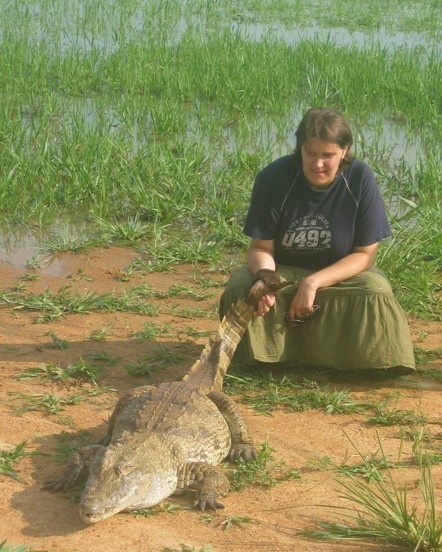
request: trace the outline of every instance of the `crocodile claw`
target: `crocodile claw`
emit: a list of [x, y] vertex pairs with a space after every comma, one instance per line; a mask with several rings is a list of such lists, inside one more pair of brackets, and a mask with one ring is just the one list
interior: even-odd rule
[[46, 490], [51, 492], [55, 492], [64, 490], [69, 486], [67, 478], [61, 477], [57, 478], [59, 479], [45, 481], [41, 488], [41, 490]]
[[88, 445], [73, 453], [68, 460], [66, 468], [58, 478], [46, 481], [40, 489], [52, 492], [63, 491], [73, 486], [83, 471], [85, 467], [89, 465], [96, 452], [103, 447], [100, 445]]
[[207, 510], [215, 511], [218, 509], [224, 509], [224, 504], [216, 500], [208, 499], [209, 500], [200, 499], [194, 503], [194, 508], [198, 510], [200, 510], [204, 512], [207, 508]]
[[250, 444], [244, 444], [240, 443], [232, 446], [226, 459], [230, 462], [238, 462], [242, 460], [248, 462], [252, 460], [256, 460], [258, 458], [258, 454], [254, 446]]
[[41, 489], [46, 490], [52, 492], [64, 491], [69, 488], [71, 488], [77, 480], [80, 474], [84, 467], [82, 462], [76, 463], [78, 455], [75, 455], [75, 461], [71, 459], [71, 463], [65, 471], [56, 479], [48, 480], [42, 485]]

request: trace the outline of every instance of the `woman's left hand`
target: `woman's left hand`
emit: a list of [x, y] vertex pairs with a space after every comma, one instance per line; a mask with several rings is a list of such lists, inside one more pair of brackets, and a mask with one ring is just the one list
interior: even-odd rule
[[306, 278], [301, 282], [291, 302], [289, 312], [289, 317], [292, 319], [302, 319], [311, 313], [315, 302], [317, 287]]

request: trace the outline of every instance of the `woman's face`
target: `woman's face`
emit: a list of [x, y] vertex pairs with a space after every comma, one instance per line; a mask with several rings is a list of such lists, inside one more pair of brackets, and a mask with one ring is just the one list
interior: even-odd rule
[[338, 144], [324, 141], [318, 138], [308, 138], [301, 147], [302, 163], [302, 167], [304, 175], [307, 181], [312, 187], [320, 189], [326, 188], [334, 181], [343, 160], [349, 148], [342, 149]]

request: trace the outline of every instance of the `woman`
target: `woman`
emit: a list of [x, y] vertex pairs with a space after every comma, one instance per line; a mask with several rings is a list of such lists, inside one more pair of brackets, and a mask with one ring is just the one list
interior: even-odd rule
[[247, 266], [234, 273], [221, 299], [220, 310], [222, 316], [230, 304], [257, 287], [284, 279], [295, 283], [274, 294], [267, 294], [259, 302], [256, 314], [238, 348], [236, 359], [265, 362], [285, 362], [295, 365], [330, 367], [338, 369], [393, 369], [398, 373], [409, 373], [415, 368], [412, 343], [405, 314], [393, 296], [390, 285], [380, 270], [372, 268], [380, 241], [391, 234], [382, 200], [372, 170], [364, 163], [351, 157], [350, 150], [353, 140], [350, 127], [341, 113], [327, 108], [313, 108], [305, 114], [296, 133], [297, 142], [294, 153], [276, 160], [262, 170], [256, 178], [244, 231], [251, 238]]

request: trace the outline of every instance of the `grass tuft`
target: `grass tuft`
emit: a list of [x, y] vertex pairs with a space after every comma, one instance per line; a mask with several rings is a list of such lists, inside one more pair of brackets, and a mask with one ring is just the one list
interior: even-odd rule
[[348, 513], [343, 513], [345, 522], [334, 523], [330, 522], [319, 522], [320, 529], [303, 533], [312, 538], [335, 540], [353, 539], [369, 541], [379, 541], [396, 546], [405, 551], [422, 552], [435, 552], [442, 549], [442, 519], [436, 511], [435, 489], [430, 465], [425, 459], [422, 448], [417, 453], [420, 478], [419, 483], [422, 505], [412, 503], [409, 497], [407, 485], [401, 486], [397, 483], [384, 451], [379, 435], [377, 435], [380, 451], [385, 464], [385, 478], [380, 473], [368, 483], [348, 472], [337, 480], [343, 490], [340, 496], [352, 505], [348, 507], [331, 507]]
[[369, 404], [355, 401], [347, 390], [332, 390], [327, 387], [322, 388], [317, 382], [305, 379], [300, 383], [296, 383], [286, 376], [278, 380], [269, 375], [258, 377], [243, 376], [238, 374], [228, 373], [225, 378], [226, 384], [225, 388], [226, 392], [238, 395], [241, 401], [249, 405], [260, 413], [269, 414], [276, 408], [282, 406], [295, 411], [304, 411], [310, 409], [322, 409], [328, 414], [345, 414], [359, 412], [369, 408]]
[[[0, 475], [3, 474], [8, 476], [18, 481], [21, 481], [13, 465], [14, 464], [24, 457], [34, 454], [25, 450], [26, 442], [27, 441], [23, 441], [14, 448], [8, 451], [0, 451]], [[2, 550], [3, 544], [7, 541], [4, 541], [0, 547], [0, 550]]]
[[251, 485], [269, 487], [275, 486], [279, 481], [291, 479], [300, 479], [301, 475], [299, 471], [295, 470], [287, 470], [282, 464], [275, 461], [273, 455], [273, 451], [266, 440], [258, 452], [258, 458], [247, 462], [241, 461], [229, 470], [228, 475], [230, 483], [232, 489], [237, 490], [243, 489]]

